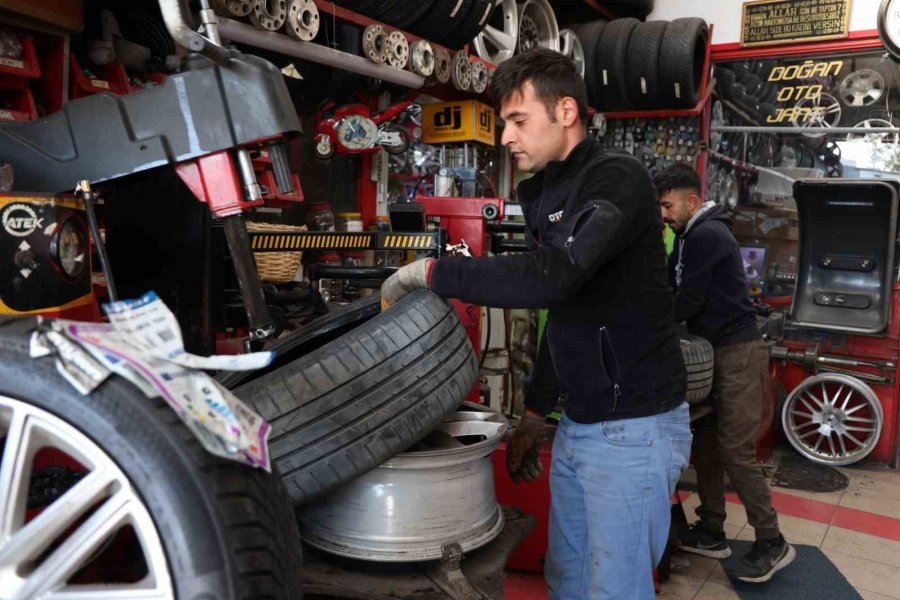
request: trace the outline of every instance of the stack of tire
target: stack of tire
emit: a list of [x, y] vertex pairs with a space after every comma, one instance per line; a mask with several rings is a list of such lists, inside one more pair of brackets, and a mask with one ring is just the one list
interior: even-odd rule
[[335, 0], [338, 4], [387, 24], [409, 32], [428, 40], [456, 50], [461, 48], [475, 37], [489, 21], [495, 5], [494, 0], [419, 0], [412, 2], [405, 0]]
[[704, 20], [697, 18], [684, 18], [671, 21], [655, 21], [641, 22], [633, 18], [622, 18], [611, 22], [595, 21], [577, 26], [575, 30], [584, 48], [585, 60], [585, 79], [590, 105], [601, 111], [621, 111], [625, 110], [691, 108], [697, 104], [702, 96], [701, 86], [709, 37], [708, 27]]
[[779, 90], [777, 86], [767, 81], [766, 76], [770, 68], [770, 63], [766, 61], [755, 61], [751, 63], [737, 63], [733, 69], [718, 65], [715, 70], [716, 79], [718, 83], [717, 88], [721, 97], [730, 102], [749, 117], [756, 123], [762, 125], [766, 124], [767, 118], [776, 114], [777, 110], [776, 104]]

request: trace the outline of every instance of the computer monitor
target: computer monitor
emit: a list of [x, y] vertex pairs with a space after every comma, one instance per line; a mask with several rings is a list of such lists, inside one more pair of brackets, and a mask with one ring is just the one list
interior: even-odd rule
[[766, 270], [766, 255], [768, 250], [765, 246], [757, 245], [748, 246], [740, 245], [740, 251], [747, 283], [750, 288], [763, 287]]

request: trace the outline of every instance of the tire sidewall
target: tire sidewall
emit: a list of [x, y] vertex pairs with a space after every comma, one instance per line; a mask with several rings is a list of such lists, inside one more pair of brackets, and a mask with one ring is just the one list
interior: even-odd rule
[[0, 394], [45, 410], [70, 424], [92, 440], [119, 466], [143, 501], [155, 525], [166, 555], [169, 572], [176, 596], [181, 600], [222, 600], [236, 597], [236, 573], [228, 552], [220, 517], [217, 513], [213, 496], [185, 445], [196, 441], [185, 439], [186, 428], [172, 425], [171, 420], [178, 418], [157, 399], [146, 398], [130, 384], [114, 376], [91, 395], [82, 396], [56, 372], [52, 358], [30, 359], [21, 347], [11, 352], [9, 340], [0, 340]]

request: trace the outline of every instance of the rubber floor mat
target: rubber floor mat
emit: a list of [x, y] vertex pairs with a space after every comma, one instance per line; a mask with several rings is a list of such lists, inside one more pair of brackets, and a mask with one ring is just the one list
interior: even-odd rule
[[[742, 600], [861, 600], [861, 596], [846, 579], [838, 569], [818, 547], [805, 545], [794, 545], [796, 557], [792, 563], [779, 572], [768, 582], [761, 584], [752, 584], [732, 580], [735, 591]], [[729, 540], [733, 555], [728, 559], [722, 561], [723, 567], [728, 571], [729, 566], [737, 564], [741, 557], [749, 551], [753, 542]]]

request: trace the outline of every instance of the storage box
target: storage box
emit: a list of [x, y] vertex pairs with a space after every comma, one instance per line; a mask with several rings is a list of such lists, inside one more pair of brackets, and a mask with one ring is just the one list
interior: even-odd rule
[[494, 129], [495, 121], [494, 110], [489, 106], [474, 100], [424, 104], [422, 108], [423, 112], [422, 122], [423, 136], [423, 142], [427, 144], [441, 144], [461, 142], [480, 142], [491, 146], [495, 146], [495, 136]]

